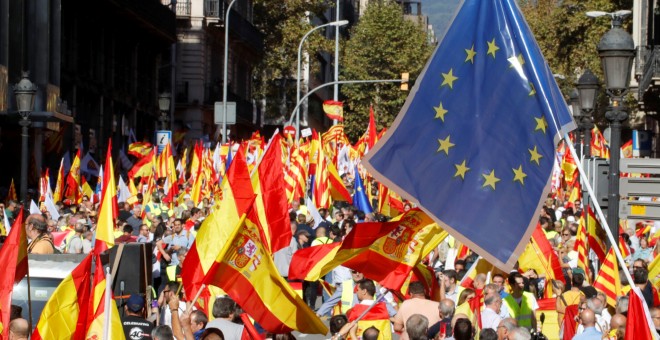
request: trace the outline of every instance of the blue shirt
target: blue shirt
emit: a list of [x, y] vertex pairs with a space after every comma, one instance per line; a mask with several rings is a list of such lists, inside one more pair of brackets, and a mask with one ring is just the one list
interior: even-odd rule
[[[188, 249], [191, 247], [194, 241], [195, 237], [192, 233], [183, 229], [180, 234], [173, 234], [162, 239], [163, 243], [168, 244], [168, 249], [173, 248], [171, 247], [177, 246]], [[174, 266], [179, 264], [178, 258], [176, 252], [173, 252], [171, 256], [171, 262], [168, 264]]]
[[588, 327], [584, 329], [584, 331], [580, 334], [574, 336], [572, 340], [601, 340], [602, 338], [602, 333], [598, 331], [595, 327], [591, 326], [593, 327]]

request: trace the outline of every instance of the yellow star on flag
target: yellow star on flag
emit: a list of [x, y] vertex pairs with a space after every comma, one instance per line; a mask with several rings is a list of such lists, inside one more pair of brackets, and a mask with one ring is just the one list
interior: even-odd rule
[[448, 73], [442, 73], [443, 79], [444, 79], [442, 84], [440, 85], [442, 86], [446, 85], [451, 89], [453, 89], [453, 82], [457, 80], [458, 78], [453, 75], [453, 69], [450, 69]]
[[466, 62], [470, 61], [473, 65], [474, 63], [474, 57], [475, 57], [477, 53], [474, 49], [474, 45], [471, 45], [473, 46], [469, 49], [465, 49], [465, 51], [467, 55], [465, 61]]
[[444, 151], [448, 156], [449, 150], [450, 148], [455, 146], [455, 144], [451, 143], [450, 140], [450, 136], [447, 136], [444, 140], [442, 139], [438, 139], [439, 147], [437, 151], [439, 153], [440, 151]]
[[493, 58], [495, 58], [496, 53], [500, 48], [496, 45], [495, 38], [492, 38], [494, 39], [490, 42], [487, 42], [488, 46], [488, 50], [487, 54], [492, 55]]
[[436, 113], [435, 118], [439, 118], [440, 119], [444, 122], [444, 119], [445, 115], [448, 111], [445, 109], [444, 108], [442, 103], [441, 101], [437, 107], [434, 107]]
[[529, 84], [530, 86], [530, 91], [528, 95], [530, 96], [534, 96], [536, 93], [536, 91], [533, 83], [530, 82]]
[[530, 153], [530, 161], [532, 162], [536, 162], [537, 165], [540, 165], [540, 160], [543, 156], [542, 155], [538, 153], [537, 146], [534, 146], [534, 149], [528, 149], [528, 150]]
[[465, 179], [465, 175], [470, 169], [470, 168], [466, 166], [466, 160], [465, 160], [460, 164], [455, 164], [456, 170], [456, 174], [455, 172], [454, 177], [458, 177], [460, 176], [463, 180]]
[[546, 129], [548, 125], [546, 120], [544, 115], [540, 118], [533, 117], [536, 121], [536, 126], [535, 131], [539, 131], [540, 129], [544, 134], [546, 131]]
[[[521, 66], [525, 64], [525, 61], [522, 55], [523, 54], [518, 54], [517, 59], [517, 64]], [[512, 64], [508, 67], [512, 68], [514, 67], [512, 59], [510, 59], [511, 63]]]
[[494, 190], [496, 189], [495, 184], [501, 180], [495, 176], [494, 170], [492, 170], [488, 175], [484, 174], [481, 175], [484, 177], [484, 183], [482, 187], [490, 186]]
[[523, 172], [522, 167], [522, 165], [520, 165], [519, 168], [515, 169], [515, 168], [512, 169], [514, 173], [514, 177], [513, 181], [519, 181], [523, 186], [524, 184], [524, 178], [528, 176]]

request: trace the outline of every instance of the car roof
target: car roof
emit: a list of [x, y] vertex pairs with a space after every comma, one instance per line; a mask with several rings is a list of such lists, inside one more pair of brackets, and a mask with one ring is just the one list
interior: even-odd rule
[[85, 258], [86, 254], [65, 254], [43, 255], [38, 255], [30, 254], [28, 257], [29, 273], [30, 277], [39, 278], [54, 278], [63, 279]]

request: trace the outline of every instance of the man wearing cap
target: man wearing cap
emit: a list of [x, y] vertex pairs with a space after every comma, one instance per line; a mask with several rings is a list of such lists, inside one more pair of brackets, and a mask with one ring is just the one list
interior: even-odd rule
[[145, 302], [145, 299], [141, 296], [136, 294], [132, 294], [127, 301], [124, 307], [125, 315], [122, 320], [122, 323], [126, 339], [132, 340], [149, 339], [153, 327], [152, 323], [143, 318]]

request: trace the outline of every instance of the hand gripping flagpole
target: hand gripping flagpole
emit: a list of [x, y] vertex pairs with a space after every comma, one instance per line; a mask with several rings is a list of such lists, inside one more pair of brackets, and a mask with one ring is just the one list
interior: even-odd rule
[[[622, 269], [630, 285], [632, 286], [634, 281], [625, 263], [625, 261], [619, 249], [617, 240], [613, 236], [606, 219], [599, 205], [594, 203], [594, 207], [601, 221], [601, 226], [605, 231], [613, 249], [619, 262], [619, 265]], [[576, 162], [577, 167], [584, 186], [588, 192], [592, 202], [598, 202], [590, 184], [583, 168], [581, 162]], [[567, 144], [574, 159], [579, 160], [575, 148], [569, 141]], [[565, 135], [565, 140], [570, 141], [568, 134]], [[612, 209], [618, 209], [618, 207], [612, 207]]]

